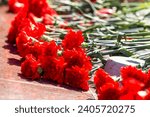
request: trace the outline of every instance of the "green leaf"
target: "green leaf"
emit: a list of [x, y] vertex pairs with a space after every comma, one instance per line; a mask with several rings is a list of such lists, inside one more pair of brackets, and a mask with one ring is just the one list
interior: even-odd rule
[[124, 48], [120, 48], [119, 51], [121, 53], [128, 57], [133, 55], [133, 52], [130, 51]]

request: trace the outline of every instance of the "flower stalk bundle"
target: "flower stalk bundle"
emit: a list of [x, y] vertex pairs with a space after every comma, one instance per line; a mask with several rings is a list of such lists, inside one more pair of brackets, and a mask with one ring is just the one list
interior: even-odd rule
[[[38, 80], [40, 79], [53, 81], [59, 84], [63, 84], [86, 91], [89, 91], [89, 80], [93, 77], [96, 88], [98, 99], [150, 99], [149, 87], [150, 72], [149, 67], [150, 59], [149, 57], [150, 53], [147, 51], [141, 55], [141, 51], [150, 49], [150, 35], [149, 24], [147, 24], [149, 13], [140, 15], [142, 10], [148, 10], [147, 5], [139, 3], [135, 4], [129, 3], [127, 4], [121, 3], [117, 0], [115, 2], [106, 0], [103, 1], [99, 0], [66, 0], [64, 3], [59, 0], [52, 0], [51, 7], [47, 0], [9, 0], [8, 3], [10, 12], [16, 13], [16, 16], [12, 22], [8, 34], [8, 42], [16, 45], [19, 55], [24, 58], [24, 60], [21, 65], [21, 73], [27, 78], [33, 80]], [[143, 71], [132, 66], [128, 66], [121, 69], [121, 76], [119, 80], [115, 80], [99, 67], [104, 67], [106, 62], [105, 57], [116, 55], [144, 59], [146, 62], [143, 67]], [[131, 6], [135, 9], [127, 12], [125, 8]], [[140, 10], [138, 9], [139, 5], [141, 5]], [[133, 68], [132, 72], [128, 71]]]

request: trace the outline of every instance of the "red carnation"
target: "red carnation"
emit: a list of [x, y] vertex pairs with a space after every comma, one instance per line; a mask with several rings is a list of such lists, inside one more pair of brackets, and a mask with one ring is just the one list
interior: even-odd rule
[[107, 83], [105, 84], [101, 87], [99, 88], [98, 93], [98, 99], [101, 100], [118, 100], [122, 92], [120, 88], [118, 87], [120, 86], [112, 83]]
[[84, 40], [84, 37], [82, 36], [82, 32], [80, 31], [75, 32], [71, 30], [65, 35], [64, 41], [63, 39], [62, 43], [62, 47], [63, 45], [64, 49], [67, 49], [72, 50], [73, 48], [77, 48], [75, 49], [80, 48], [81, 44]]
[[42, 9], [45, 7], [47, 7], [47, 3], [46, 0], [29, 0], [29, 11], [35, 15], [37, 17], [41, 17], [42, 15]]
[[[56, 44], [55, 41], [47, 42], [40, 42], [36, 41], [37, 40], [35, 39], [33, 38], [31, 39], [32, 41], [31, 43], [25, 43], [21, 46], [25, 46], [29, 49], [28, 53], [29, 51], [28, 55], [30, 53], [36, 57], [37, 58], [40, 56], [48, 56], [57, 57], [57, 52], [59, 48]], [[35, 41], [34, 43], [33, 40], [34, 39]]]
[[86, 55], [84, 51], [81, 51], [73, 49], [74, 50], [68, 50], [64, 51], [63, 56], [67, 64], [67, 67], [70, 68], [73, 66], [83, 67], [88, 70], [90, 70], [92, 67], [92, 65], [90, 61], [90, 58], [87, 56]]
[[89, 75], [87, 70], [83, 68], [76, 66], [75, 67], [69, 68], [66, 69], [65, 74], [65, 78], [64, 83], [72, 87], [81, 89], [86, 91], [89, 90], [88, 79], [89, 81]]
[[42, 67], [44, 72], [43, 77], [45, 79], [56, 81], [57, 83], [61, 83], [61, 84], [63, 83], [64, 75], [64, 71], [65, 63], [63, 58], [61, 57], [62, 58], [57, 58], [49, 56], [42, 56], [40, 57], [41, 65]]
[[22, 23], [21, 23], [19, 27], [20, 31], [25, 31], [27, 35], [32, 37], [38, 39], [42, 36], [45, 31], [46, 30], [45, 25], [44, 25], [41, 23], [36, 23], [32, 17], [31, 17], [24, 19]]
[[33, 42], [35, 43], [31, 42], [34, 44], [28, 45], [28, 43], [24, 45], [26, 45], [30, 47], [29, 49], [31, 50], [29, 51], [37, 60], [39, 56], [42, 55], [43, 51], [43, 47], [42, 43], [38, 42]]
[[24, 76], [27, 77], [31, 78], [32, 76], [32, 79], [39, 79], [40, 78], [40, 74], [38, 72], [38, 68], [40, 65], [40, 63], [36, 61], [34, 57], [30, 54], [26, 56], [26, 60], [21, 64], [21, 71]]
[[42, 15], [43, 21], [42, 22], [47, 25], [52, 25], [56, 22], [54, 20], [54, 16], [58, 16], [57, 15], [56, 11], [49, 6], [48, 7], [44, 7], [42, 11]]
[[104, 84], [109, 83], [115, 84], [116, 83], [111, 77], [111, 76], [102, 69], [98, 69], [95, 73], [94, 78], [94, 82], [96, 86], [96, 88], [97, 90], [104, 85]]
[[49, 6], [47, 2], [47, 6], [45, 7], [43, 7], [42, 12], [42, 16], [46, 14], [52, 16], [57, 15], [56, 11]]
[[137, 69], [136, 67], [130, 66], [125, 66], [127, 67], [123, 67], [121, 70], [121, 75], [124, 83], [125, 80], [132, 78], [130, 79], [135, 79], [145, 84], [148, 80], [147, 74], [144, 73], [144, 71], [143, 73], [141, 69]]
[[54, 10], [48, 5], [47, 0], [29, 0], [29, 11], [35, 15], [37, 17], [41, 17], [46, 14], [52, 15], [51, 16], [56, 14], [56, 11]]
[[25, 6], [28, 10], [28, 0], [9, 0], [8, 3], [9, 7], [9, 11], [14, 12], [12, 13], [17, 13], [23, 9], [21, 8], [25, 8]]
[[[43, 46], [39, 43], [37, 43], [36, 42], [38, 42], [39, 39], [40, 41], [40, 38], [43, 34], [45, 30], [45, 26], [44, 25], [39, 23], [35, 23], [35, 22], [32, 18], [28, 19], [30, 18], [25, 18], [18, 28], [20, 32], [20, 33], [17, 38], [16, 40], [16, 44], [18, 49], [19, 54], [23, 57], [24, 57], [28, 54], [33, 54], [37, 59], [38, 55], [40, 55], [42, 52], [42, 47], [40, 46]], [[36, 43], [36, 44], [33, 44], [35, 43]]]
[[120, 96], [120, 100], [136, 100], [134, 99], [139, 98], [138, 93], [139, 91], [143, 90], [143, 89], [145, 85], [145, 84], [135, 79], [131, 79], [133, 78], [129, 79], [131, 78], [127, 79], [122, 83], [123, 94]]
[[143, 98], [146, 100], [150, 100], [150, 88], [149, 88], [145, 90], [146, 92], [146, 96]]
[[129, 79], [131, 78], [127, 79], [123, 82], [123, 85], [126, 91], [131, 92], [137, 92], [143, 89], [145, 85], [145, 84], [135, 79], [131, 79], [133, 78]]
[[26, 18], [27, 14], [27, 9], [22, 9], [12, 22], [11, 25], [10, 29], [9, 30], [8, 37], [8, 41], [11, 43], [15, 43], [16, 39], [17, 35], [18, 36], [20, 29], [19, 31], [19, 27], [23, 20]]
[[28, 54], [32, 54], [34, 57], [38, 58], [38, 56], [42, 54], [43, 50], [43, 46], [39, 41], [34, 38], [27, 35], [26, 32], [22, 31], [22, 33], [21, 31], [16, 40], [16, 42], [17, 48], [20, 55], [20, 56], [24, 57]]
[[142, 90], [138, 92], [137, 93], [135, 96], [136, 100], [150, 100], [150, 94], [149, 89], [145, 89], [147, 90]]
[[46, 14], [50, 15], [51, 16], [55, 15], [57, 14], [55, 10], [50, 7], [47, 2], [47, 0], [9, 0], [8, 5], [9, 3], [9, 11], [11, 11], [15, 13], [17, 13], [24, 8], [28, 9], [29, 14], [30, 13], [32, 13], [37, 17], [42, 17]]
[[119, 99], [122, 100], [135, 100], [136, 98], [136, 96], [137, 92], [129, 92], [123, 95], [121, 95]]
[[55, 41], [50, 41], [52, 42], [44, 42], [43, 45], [43, 50], [42, 55], [45, 56], [50, 56], [57, 57], [57, 52], [59, 48], [56, 44]]
[[18, 36], [16, 40], [16, 43], [18, 51], [20, 55], [20, 56], [24, 57], [28, 54], [31, 53], [31, 46], [33, 45], [32, 40], [32, 39], [27, 36], [27, 35], [23, 30]]

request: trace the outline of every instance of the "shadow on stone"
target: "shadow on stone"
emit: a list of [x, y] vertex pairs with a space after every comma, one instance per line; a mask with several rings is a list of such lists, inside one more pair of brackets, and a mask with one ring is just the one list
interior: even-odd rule
[[[35, 81], [41, 84], [45, 84], [45, 85], [53, 85], [61, 88], [64, 88], [69, 90], [78, 91], [78, 92], [84, 92], [83, 90], [80, 89], [77, 89], [77, 88], [73, 88], [64, 84], [59, 84], [51, 80], [39, 79], [38, 80], [32, 80], [31, 78], [24, 77], [21, 73], [18, 73], [18, 76], [23, 79], [30, 82], [35, 82]], [[86, 92], [86, 91], [85, 92]]]
[[14, 65], [19, 66], [21, 65], [21, 61], [17, 59], [13, 58], [8, 58], [8, 62], [6, 62], [10, 65]]
[[18, 53], [15, 45], [9, 44], [8, 43], [2, 47], [5, 49], [8, 49], [11, 54], [17, 54], [18, 56]]

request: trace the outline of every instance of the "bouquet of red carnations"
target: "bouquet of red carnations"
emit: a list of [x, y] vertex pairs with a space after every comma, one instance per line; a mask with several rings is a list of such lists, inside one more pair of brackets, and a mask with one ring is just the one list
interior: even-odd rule
[[[12, 22], [8, 35], [8, 41], [11, 43], [16, 44], [19, 55], [24, 58], [24, 60], [21, 65], [21, 71], [24, 76], [29, 79], [34, 80], [44, 79], [45, 80], [51, 80], [61, 84], [69, 85], [69, 86], [87, 91], [89, 90], [89, 86], [88, 82], [90, 78], [90, 72], [92, 69], [92, 65], [91, 58], [87, 56], [86, 46], [84, 36], [82, 31], [75, 31], [67, 25], [63, 25], [58, 23], [59, 27], [63, 29], [62, 34], [64, 35], [62, 40], [55, 38], [51, 38], [46, 34], [49, 34], [48, 29], [53, 30], [53, 26], [57, 24], [55, 18], [59, 17], [55, 10], [51, 8], [46, 0], [9, 0], [9, 10], [17, 14], [15, 18]], [[98, 99], [112, 99], [116, 100], [133, 99], [150, 99], [150, 70], [146, 73], [141, 70], [131, 66], [121, 68], [121, 75], [119, 79], [115, 79], [108, 74], [102, 69], [98, 69], [91, 77], [93, 77], [96, 88], [96, 91], [98, 95]], [[110, 14], [106, 8], [98, 12], [102, 14]], [[83, 31], [86, 32], [98, 27], [97, 26], [90, 28]], [[95, 4], [97, 0], [90, 0]], [[92, 18], [86, 15], [85, 15], [85, 17]], [[108, 28], [107, 31], [111, 31]], [[94, 45], [90, 46], [94, 48]], [[114, 34], [114, 32], [110, 32]], [[83, 23], [80, 24], [84, 25]], [[56, 31], [57, 34], [57, 28]]]

